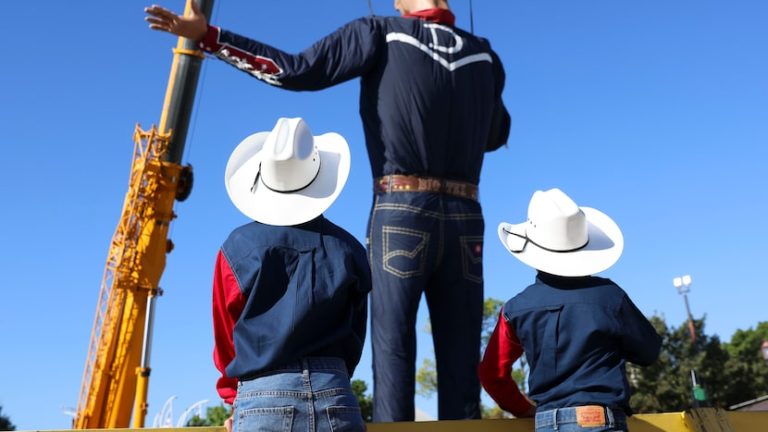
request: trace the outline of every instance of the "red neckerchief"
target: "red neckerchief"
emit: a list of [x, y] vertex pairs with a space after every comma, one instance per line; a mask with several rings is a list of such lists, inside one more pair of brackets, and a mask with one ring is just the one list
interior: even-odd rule
[[446, 25], [455, 26], [455, 17], [451, 10], [439, 8], [430, 8], [409, 13], [402, 16], [405, 17], [417, 18]]

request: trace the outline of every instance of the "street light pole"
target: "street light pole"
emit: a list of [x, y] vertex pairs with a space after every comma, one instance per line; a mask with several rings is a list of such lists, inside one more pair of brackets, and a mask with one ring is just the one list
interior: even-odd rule
[[690, 290], [692, 279], [690, 275], [685, 275], [681, 277], [677, 277], [673, 278], [673, 285], [677, 290], [679, 294], [683, 296], [685, 306], [687, 315], [689, 332], [692, 344], [695, 343], [696, 337], [696, 333], [694, 324], [688, 301], [687, 294]]

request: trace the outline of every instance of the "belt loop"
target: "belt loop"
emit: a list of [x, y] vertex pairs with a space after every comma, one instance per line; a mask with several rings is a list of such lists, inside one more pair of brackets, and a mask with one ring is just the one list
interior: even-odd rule
[[555, 432], [559, 431], [558, 430], [558, 417], [557, 419], [558, 408], [554, 408], [556, 409], [552, 410], [552, 414], [553, 428]]
[[613, 430], [615, 426], [615, 420], [614, 416], [613, 411], [610, 407], [605, 407], [606, 414], [608, 419], [609, 425], [608, 425], [611, 430]]
[[393, 181], [393, 177], [392, 175], [388, 175], [387, 178], [387, 193], [391, 193], [392, 191]]

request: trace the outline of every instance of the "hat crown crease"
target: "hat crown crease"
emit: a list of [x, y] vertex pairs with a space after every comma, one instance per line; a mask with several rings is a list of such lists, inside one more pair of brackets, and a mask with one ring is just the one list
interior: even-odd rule
[[282, 192], [289, 192], [304, 189], [316, 178], [320, 168], [320, 156], [314, 143], [314, 138], [306, 122], [300, 118], [281, 118], [266, 139], [264, 146], [264, 156], [261, 162], [260, 177], [265, 186], [275, 191]]
[[578, 249], [585, 246], [588, 242], [588, 227], [585, 214], [568, 196], [558, 189], [552, 189], [545, 192], [537, 191], [532, 198], [529, 205], [528, 218], [529, 223], [526, 227], [526, 235], [531, 241], [540, 246], [555, 251], [568, 251]]

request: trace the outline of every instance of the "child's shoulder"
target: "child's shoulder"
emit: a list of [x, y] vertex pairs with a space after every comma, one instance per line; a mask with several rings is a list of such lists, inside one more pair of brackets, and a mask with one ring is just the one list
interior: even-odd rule
[[253, 243], [256, 240], [264, 239], [265, 235], [271, 232], [275, 232], [279, 227], [264, 224], [256, 222], [250, 222], [233, 229], [225, 241], [225, 244], [235, 244], [243, 242]]

